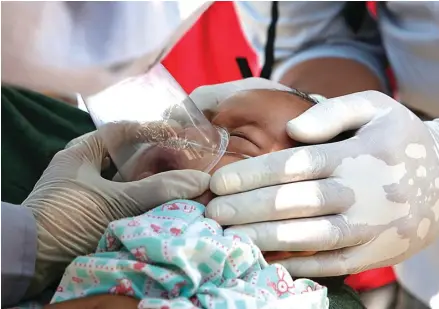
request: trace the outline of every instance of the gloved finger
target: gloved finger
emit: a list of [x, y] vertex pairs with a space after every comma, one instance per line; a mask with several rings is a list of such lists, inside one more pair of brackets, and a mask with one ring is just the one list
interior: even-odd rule
[[69, 148], [76, 147], [77, 152], [81, 158], [86, 158], [100, 171], [103, 160], [111, 154], [112, 158], [115, 162], [116, 166], [122, 166], [134, 153], [138, 151], [138, 145], [146, 140], [150, 141], [155, 138], [167, 138], [176, 134], [169, 126], [163, 125], [158, 125], [154, 123], [143, 124], [138, 122], [124, 121], [107, 124], [99, 128], [100, 129], [80, 137], [70, 143]]
[[305, 143], [320, 143], [325, 142], [335, 137], [342, 132], [353, 129], [357, 129], [366, 124], [374, 118], [381, 111], [379, 102], [386, 100], [387, 103], [391, 99], [384, 94], [376, 91], [366, 91], [326, 100], [312, 107], [296, 118], [288, 122], [287, 127], [287, 132], [292, 139]]
[[[84, 134], [72, 140], [66, 145], [64, 149], [67, 149], [75, 145], [80, 143], [88, 138], [97, 131], [93, 131]], [[108, 169], [111, 165], [111, 160], [109, 156], [105, 156], [105, 157], [102, 161], [101, 167], [101, 171], [104, 171]]]
[[211, 191], [218, 195], [224, 195], [247, 191], [258, 188], [305, 180], [320, 179], [329, 177], [344, 157], [348, 157], [363, 146], [357, 140], [353, 138], [340, 142], [321, 145], [300, 147], [267, 154], [265, 155], [236, 162], [218, 169], [212, 176], [210, 187]]
[[332, 251], [324, 251], [308, 257], [296, 257], [284, 260], [276, 261], [274, 263], [279, 263], [296, 276], [301, 277], [330, 277], [357, 273], [365, 271], [369, 269], [387, 266], [392, 264], [391, 260], [388, 261], [374, 262], [374, 255], [376, 255], [376, 249], [372, 250], [367, 250], [368, 243], [363, 245], [355, 246]]
[[333, 215], [313, 218], [285, 220], [283, 221], [257, 223], [230, 227], [228, 230], [247, 234], [262, 251], [327, 251], [352, 246], [363, 243], [372, 238], [360, 233], [353, 233], [351, 228], [346, 221], [344, 215]]
[[64, 150], [58, 153], [56, 157], [70, 157], [70, 164], [76, 164], [81, 165], [88, 162], [95, 168], [97, 172], [100, 172], [103, 166], [108, 160], [111, 147], [120, 147], [124, 144], [129, 145], [130, 142], [135, 139], [138, 131], [138, 124], [129, 122], [122, 122], [118, 123], [112, 123], [104, 126], [97, 130], [81, 136], [71, 141]]
[[[114, 182], [107, 180], [114, 188], [114, 198], [122, 204], [135, 202], [143, 212], [144, 211], [168, 201], [176, 199], [191, 199], [201, 195], [208, 190], [210, 175], [201, 171], [191, 170], [176, 170], [157, 174], [138, 181], [128, 182]], [[121, 191], [127, 200], [121, 202]]]
[[218, 84], [198, 87], [189, 96], [190, 98], [200, 110], [211, 110], [216, 108], [218, 104], [237, 92], [242, 90], [261, 89], [265, 89], [290, 90], [290, 88], [284, 85], [266, 79], [253, 77], [241, 80]]
[[128, 121], [122, 121], [120, 122], [106, 124], [95, 131], [77, 138], [70, 142], [69, 149], [76, 146], [75, 150], [79, 164], [83, 164], [85, 159], [93, 165], [98, 172], [110, 165], [110, 155], [117, 168], [121, 168], [128, 163], [134, 161], [137, 155], [141, 155], [146, 144], [151, 143], [163, 142], [171, 138], [177, 137], [181, 132], [181, 127], [175, 121], [159, 122], [147, 122], [143, 123]]
[[99, 133], [103, 140], [106, 148], [117, 168], [121, 168], [129, 162], [133, 162], [145, 152], [145, 148], [147, 148], [152, 144], [156, 144], [165, 143], [173, 139], [185, 138], [185, 132], [177, 121], [169, 120], [163, 121], [133, 122], [125, 121], [112, 124], [107, 124], [99, 129]]
[[222, 225], [234, 225], [287, 219], [313, 217], [331, 214], [338, 214], [344, 212], [354, 203], [355, 199], [354, 194], [352, 190], [343, 186], [336, 178], [330, 178], [321, 180], [292, 183], [283, 185], [267, 187], [251, 191], [223, 196], [218, 196], [209, 203], [206, 208], [206, 216], [216, 221]]
[[67, 143], [65, 147], [63, 148], [65, 149], [69, 148], [81, 142], [86, 139], [91, 135], [95, 133], [97, 131], [93, 131], [84, 134], [74, 139]]
[[96, 172], [100, 172], [105, 158], [108, 157], [108, 152], [104, 145], [103, 141], [98, 131], [94, 131], [86, 136], [82, 136], [73, 141], [63, 150], [59, 152], [55, 155], [54, 160], [58, 162], [65, 161], [65, 163], [70, 165], [72, 169], [77, 169], [81, 166], [85, 164], [90, 164], [94, 167]]
[[[72, 140], [68, 143], [66, 145], [64, 149], [67, 149], [76, 145], [86, 140], [91, 136], [97, 133], [96, 129], [95, 131], [89, 132], [82, 135]], [[110, 167], [111, 165], [111, 160], [109, 154], [106, 154], [103, 160], [102, 159], [101, 170], [104, 171]], [[104, 143], [105, 145], [105, 140]]]

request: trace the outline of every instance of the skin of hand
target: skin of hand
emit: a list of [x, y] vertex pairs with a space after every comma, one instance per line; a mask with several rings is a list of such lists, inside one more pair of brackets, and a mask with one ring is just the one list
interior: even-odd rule
[[30, 194], [23, 203], [23, 206], [31, 208], [36, 220], [38, 238], [35, 274], [27, 293], [28, 298], [37, 294], [61, 276], [66, 266], [76, 257], [94, 252], [100, 238], [108, 224], [112, 221], [127, 217], [139, 215], [155, 206], [176, 198], [194, 198], [206, 191], [209, 185], [210, 176], [204, 172], [184, 170], [166, 172], [138, 181], [124, 183], [107, 180], [101, 177], [101, 167], [108, 155], [108, 150], [104, 145], [103, 139], [106, 133], [113, 138], [111, 147], [122, 147], [124, 143], [130, 142], [137, 137], [138, 128], [134, 125], [126, 123], [109, 125], [98, 131], [76, 140], [65, 149], [56, 154]]
[[[286, 130], [294, 140], [308, 144], [324, 143], [344, 131], [356, 130], [352, 137], [339, 142], [294, 148], [273, 153], [224, 166], [213, 174], [210, 185], [211, 191], [219, 196], [208, 203], [206, 215], [231, 229], [248, 234], [261, 249], [267, 251], [320, 251], [316, 255], [279, 261], [295, 276], [333, 276], [360, 272], [369, 269], [396, 264], [418, 252], [436, 239], [439, 233], [439, 121], [423, 122], [404, 106], [382, 93], [375, 91], [366, 91], [328, 100], [312, 107], [288, 123]], [[211, 88], [203, 90], [207, 93], [217, 91]]]
[[75, 309], [79, 308], [86, 309], [121, 309], [119, 308], [128, 309], [136, 309], [140, 301], [131, 297], [119, 295], [96, 295], [58, 303], [47, 305], [42, 308], [45, 309]]

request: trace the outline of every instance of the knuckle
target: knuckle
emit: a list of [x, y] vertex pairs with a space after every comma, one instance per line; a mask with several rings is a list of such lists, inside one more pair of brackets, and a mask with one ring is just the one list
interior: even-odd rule
[[272, 154], [268, 156], [264, 157], [264, 161], [267, 161], [266, 166], [270, 166], [273, 170], [272, 173], [282, 171], [282, 173], [293, 180], [301, 180], [306, 179], [308, 180], [320, 178], [324, 178], [328, 176], [326, 171], [328, 170], [327, 163], [328, 161], [326, 151], [319, 146], [307, 146], [303, 147], [300, 147], [283, 151], [278, 154], [279, 158], [278, 160], [273, 160], [276, 154]]
[[323, 147], [318, 146], [315, 146], [307, 148], [307, 155], [311, 163], [309, 166], [310, 168], [309, 173], [314, 174], [319, 173], [326, 168], [328, 161], [327, 153], [326, 152], [323, 148]]
[[340, 213], [344, 212], [355, 203], [355, 192], [350, 188], [343, 185], [334, 179], [329, 179], [329, 181], [325, 181], [322, 189], [321, 190], [322, 192], [324, 205], [334, 213]]
[[328, 195], [327, 190], [324, 188], [319, 184], [317, 185], [316, 185], [313, 191], [315, 199], [316, 199], [317, 205], [318, 206], [320, 207], [325, 205], [328, 199], [327, 197]]
[[343, 245], [345, 241], [346, 237], [348, 237], [350, 233], [350, 228], [345, 219], [340, 215], [337, 215], [332, 218], [331, 223], [331, 235], [334, 235], [331, 238], [330, 244], [329, 244], [331, 249], [340, 249]]

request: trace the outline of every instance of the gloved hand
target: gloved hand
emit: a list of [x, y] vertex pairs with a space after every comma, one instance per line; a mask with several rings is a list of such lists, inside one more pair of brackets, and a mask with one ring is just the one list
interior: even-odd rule
[[352, 138], [334, 143], [290, 149], [234, 163], [219, 169], [211, 178], [210, 189], [219, 196], [207, 205], [207, 216], [218, 221], [221, 225], [233, 225], [232, 230], [247, 233], [263, 251], [320, 251], [316, 255], [280, 261], [294, 276], [333, 276], [360, 272], [368, 269], [396, 264], [416, 253], [436, 239], [439, 234], [439, 121], [423, 122], [405, 107], [386, 95], [373, 90], [328, 100], [313, 107], [287, 124], [287, 130], [292, 139], [305, 143], [324, 143], [345, 130], [359, 129]]
[[214, 110], [219, 104], [230, 96], [239, 91], [257, 89], [273, 89], [286, 91], [291, 90], [291, 88], [273, 81], [261, 78], [246, 78], [248, 79], [239, 80], [220, 84], [197, 87], [189, 96], [198, 108], [203, 111], [210, 110]]
[[27, 296], [35, 295], [61, 276], [66, 266], [76, 257], [94, 252], [101, 236], [110, 222], [122, 218], [139, 215], [150, 209], [167, 201], [177, 198], [193, 198], [200, 195], [207, 190], [210, 176], [200, 171], [172, 171], [155, 175], [139, 181], [126, 183], [109, 181], [100, 176], [102, 160], [108, 155], [102, 139], [104, 132], [110, 132], [114, 137], [112, 146], [129, 141], [137, 136], [138, 129], [127, 126], [111, 125], [110, 131], [102, 130], [77, 139], [70, 147], [57, 153], [28, 197], [23, 203], [24, 206], [31, 208], [36, 220], [38, 237], [38, 246], [35, 276], [28, 291]]

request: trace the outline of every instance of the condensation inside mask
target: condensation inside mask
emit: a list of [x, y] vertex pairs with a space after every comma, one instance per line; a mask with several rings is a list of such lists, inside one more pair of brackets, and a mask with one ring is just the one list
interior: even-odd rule
[[[128, 79], [84, 100], [84, 102], [113, 161], [118, 170], [115, 180], [122, 181], [130, 181], [139, 180], [161, 172], [172, 170], [193, 169], [208, 172], [216, 165], [226, 151], [229, 138], [228, 131], [212, 125], [163, 66], [159, 65], [144, 75]], [[228, 152], [246, 159], [247, 156]]]

